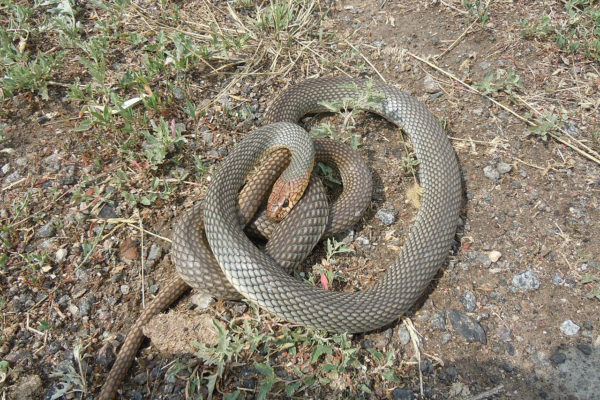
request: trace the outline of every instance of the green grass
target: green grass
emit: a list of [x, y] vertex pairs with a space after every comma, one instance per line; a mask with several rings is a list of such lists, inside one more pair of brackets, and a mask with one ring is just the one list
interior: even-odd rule
[[[201, 376], [197, 375], [192, 379], [194, 394], [199, 393], [200, 387], [205, 386], [210, 396], [215, 393], [216, 387], [229, 387], [239, 378], [241, 369], [253, 371], [253, 376], [256, 380], [256, 398], [262, 399], [280, 396], [289, 397], [320, 395], [322, 385], [334, 385], [340, 394], [348, 381], [354, 382], [358, 393], [370, 393], [373, 389], [373, 383], [369, 371], [375, 370], [381, 374], [380, 385], [392, 385], [399, 380], [395, 372], [399, 365], [393, 350], [383, 353], [371, 348], [365, 350], [351, 341], [347, 334], [336, 334], [332, 335], [306, 328], [281, 325], [274, 330], [254, 318], [238, 318], [226, 324], [215, 322], [218, 335], [218, 344], [210, 347], [203, 343], [194, 343], [198, 349], [197, 355], [210, 369]], [[242, 393], [238, 390], [224, 393], [225, 398], [235, 399]], [[170, 373], [186, 367], [182, 365], [177, 365]], [[253, 307], [253, 314], [258, 312]]]
[[594, 61], [600, 61], [600, 4], [593, 0], [568, 0], [563, 3], [564, 13], [551, 12], [540, 15], [534, 22], [526, 19], [520, 21], [522, 35], [526, 38], [554, 42], [560, 51], [570, 54], [587, 58]]

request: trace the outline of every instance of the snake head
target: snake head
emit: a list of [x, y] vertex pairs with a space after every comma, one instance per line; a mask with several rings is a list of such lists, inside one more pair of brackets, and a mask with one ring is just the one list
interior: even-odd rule
[[309, 181], [302, 180], [294, 181], [288, 181], [280, 177], [275, 183], [268, 200], [266, 213], [268, 218], [275, 221], [281, 221], [291, 210], [301, 197]]

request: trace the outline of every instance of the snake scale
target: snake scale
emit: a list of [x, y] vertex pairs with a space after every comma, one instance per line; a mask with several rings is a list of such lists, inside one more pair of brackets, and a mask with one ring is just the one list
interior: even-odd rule
[[[331, 331], [346, 332], [361, 332], [377, 329], [397, 319], [419, 298], [446, 258], [457, 226], [461, 201], [460, 173], [455, 153], [435, 116], [413, 97], [393, 86], [347, 78], [319, 78], [307, 80], [289, 89], [276, 99], [265, 116], [265, 126], [241, 141], [221, 164], [207, 192], [203, 213], [196, 207], [175, 230], [172, 256], [181, 275], [193, 283], [208, 280], [196, 271], [197, 264], [190, 257], [206, 240], [227, 280], [210, 284], [217, 287], [227, 287], [229, 292], [234, 290], [273, 313], [291, 322]], [[284, 137], [295, 138], [296, 124], [303, 116], [329, 110], [323, 104], [357, 98], [367, 92], [376, 93], [381, 101], [349, 104], [378, 114], [404, 131], [412, 141], [420, 167], [419, 177], [422, 190], [421, 207], [401, 252], [378, 283], [366, 290], [355, 293], [325, 291], [294, 279], [281, 269], [271, 257], [259, 251], [244, 234], [237, 209], [237, 196], [254, 164], [268, 149], [275, 122]], [[187, 286], [180, 280], [165, 287], [164, 298], [172, 302], [172, 297], [179, 296]], [[115, 379], [108, 379], [100, 398], [111, 399], [116, 389]], [[311, 240], [318, 229], [307, 228], [302, 238], [294, 238], [299, 244]], [[132, 360], [125, 367], [118, 357], [112, 370], [117, 369], [118, 380], [126, 372]], [[305, 221], [315, 221], [314, 211], [309, 208], [297, 213]], [[349, 202], [341, 206], [338, 212], [354, 215]], [[197, 233], [203, 215], [206, 238]], [[185, 237], [185, 246], [175, 244]], [[127, 339], [122, 347], [132, 348]]]

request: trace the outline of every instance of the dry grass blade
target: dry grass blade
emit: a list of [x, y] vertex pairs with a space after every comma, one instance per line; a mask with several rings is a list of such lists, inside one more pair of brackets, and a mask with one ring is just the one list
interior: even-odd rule
[[[457, 77], [453, 74], [436, 65], [430, 61], [416, 55], [407, 50], [404, 50], [406, 54], [423, 63], [459, 83], [471, 91], [490, 100], [493, 103], [532, 127], [537, 127], [538, 125], [533, 121], [521, 115], [509, 107], [486, 95], [467, 83]], [[568, 139], [552, 132], [546, 133], [555, 140], [567, 146], [586, 158], [600, 165], [600, 155], [584, 144], [574, 138], [565, 131], [565, 130], [553, 123], [552, 123], [557, 131], [567, 135]], [[531, 108], [530, 104], [525, 103], [523, 104], [529, 108]], [[552, 122], [548, 120], [547, 122]]]

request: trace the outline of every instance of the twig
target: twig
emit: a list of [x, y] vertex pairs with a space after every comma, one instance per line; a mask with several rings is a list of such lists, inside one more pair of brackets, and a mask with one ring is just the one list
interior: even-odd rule
[[419, 378], [420, 389], [420, 393], [422, 397], [424, 396], [423, 379], [422, 371], [421, 366], [421, 355], [419, 347], [420, 339], [419, 341], [418, 333], [415, 327], [410, 318], [405, 318], [404, 323], [409, 333], [412, 345], [415, 353], [414, 356], [416, 359], [418, 364]]
[[2, 191], [5, 191], [21, 183], [27, 179], [24, 177], [14, 182], [3, 188], [2, 187]]
[[139, 227], [141, 239], [140, 238], [141, 261], [141, 290], [142, 308], [145, 308], [145, 266], [144, 235], [144, 231], [142, 219], [143, 218], [139, 217]]
[[345, 41], [351, 48], [359, 53], [359, 54], [369, 65], [377, 74], [381, 80], [385, 83], [387, 83], [386, 79], [384, 78], [378, 70], [362, 52], [354, 46], [351, 42], [346, 39], [345, 40]]
[[503, 384], [501, 384], [491, 389], [474, 396], [471, 397], [467, 400], [484, 400], [490, 397], [498, 394], [504, 391], [504, 387]]
[[[503, 104], [488, 96], [483, 94], [473, 87], [451, 73], [444, 70], [433, 63], [418, 56], [412, 53], [408, 50], [405, 50], [407, 54], [419, 61], [426, 64], [437, 71], [458, 82], [471, 91], [490, 100], [492, 103], [500, 107], [528, 125], [536, 127], [539, 126], [534, 122], [529, 120]], [[566, 140], [560, 136], [551, 132], [547, 132], [548, 136], [561, 143], [569, 147], [586, 158], [600, 165], [600, 157], [595, 155], [595, 152], [587, 152]], [[564, 132], [560, 127], [554, 125], [559, 131]], [[583, 145], [584, 148], [588, 146]]]
[[462, 33], [449, 47], [440, 54], [433, 57], [436, 60], [442, 57], [454, 48], [466, 35], [477, 21], [478, 20], [474, 20]]
[[[88, 220], [93, 222], [96, 221], [103, 221], [109, 224], [120, 224], [124, 223], [131, 227], [136, 229], [140, 229], [139, 225], [139, 221], [137, 219], [115, 218], [95, 218]], [[171, 240], [167, 238], [154, 233], [150, 231], [144, 229], [143, 232], [150, 235], [168, 242], [171, 243]]]
[[440, 3], [453, 10], [464, 15], [468, 15], [468, 11], [463, 10], [459, 9], [452, 5], [445, 2], [446, 1], [440, 0]]

